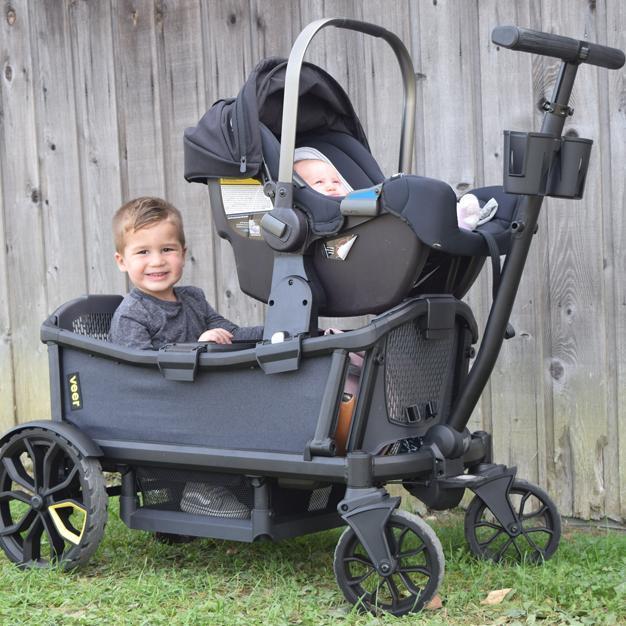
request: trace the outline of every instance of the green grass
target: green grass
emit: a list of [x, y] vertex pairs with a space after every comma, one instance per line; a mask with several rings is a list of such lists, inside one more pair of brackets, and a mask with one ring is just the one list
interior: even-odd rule
[[[0, 624], [72, 625], [101, 624], [287, 625], [444, 624], [626, 624], [626, 534], [607, 530], [566, 530], [556, 557], [541, 566], [500, 566], [475, 560], [468, 552], [463, 535], [462, 516], [448, 513], [432, 523], [442, 542], [446, 558], [446, 575], [440, 591], [444, 609], [398, 618], [358, 614], [343, 599], [333, 577], [332, 558], [340, 529], [277, 543], [244, 544], [202, 539], [186, 545], [166, 545], [154, 541], [149, 533], [128, 530], [118, 517], [116, 500], [112, 500], [104, 541], [91, 561], [79, 571], [66, 573], [56, 570], [21, 571], [2, 557], [0, 564]], [[512, 587], [515, 591], [497, 607], [479, 604], [490, 590]]]

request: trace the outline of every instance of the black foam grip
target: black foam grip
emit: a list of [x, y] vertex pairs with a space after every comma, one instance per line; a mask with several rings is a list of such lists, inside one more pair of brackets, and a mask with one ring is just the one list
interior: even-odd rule
[[492, 30], [492, 42], [497, 45], [511, 49], [559, 58], [565, 61], [573, 63], [586, 63], [612, 69], [619, 69], [624, 65], [625, 59], [624, 52], [618, 49], [568, 37], [507, 25], [509, 26], [498, 26]]

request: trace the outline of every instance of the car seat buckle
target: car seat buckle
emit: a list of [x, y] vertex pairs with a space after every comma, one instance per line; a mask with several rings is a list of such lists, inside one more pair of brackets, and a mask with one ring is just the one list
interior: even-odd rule
[[382, 189], [382, 183], [372, 187], [353, 191], [344, 197], [340, 204], [340, 211], [343, 216], [361, 216], [372, 217], [377, 216], [380, 212], [380, 196]]

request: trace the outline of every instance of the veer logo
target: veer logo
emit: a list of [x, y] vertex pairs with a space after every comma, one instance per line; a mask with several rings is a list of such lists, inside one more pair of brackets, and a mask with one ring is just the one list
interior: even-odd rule
[[83, 408], [82, 399], [79, 376], [78, 371], [77, 373], [68, 374], [67, 378], [70, 400], [70, 406], [71, 410], [77, 410]]

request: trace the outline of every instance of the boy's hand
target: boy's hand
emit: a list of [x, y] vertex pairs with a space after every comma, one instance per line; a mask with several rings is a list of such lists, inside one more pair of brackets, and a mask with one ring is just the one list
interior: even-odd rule
[[198, 342], [208, 341], [213, 342], [220, 344], [231, 344], [233, 335], [228, 331], [222, 328], [217, 328], [215, 329], [207, 330], [199, 337]]

